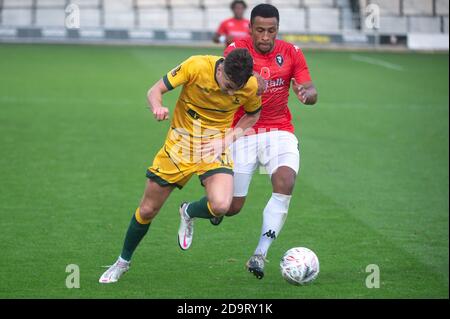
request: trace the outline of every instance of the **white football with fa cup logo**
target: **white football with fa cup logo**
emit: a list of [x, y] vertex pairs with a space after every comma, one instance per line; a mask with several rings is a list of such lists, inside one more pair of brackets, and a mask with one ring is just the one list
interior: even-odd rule
[[281, 259], [280, 263], [280, 267], [281, 273], [284, 279], [288, 282], [295, 285], [303, 285], [311, 282], [315, 280], [319, 273], [319, 261], [317, 255], [311, 250], [307, 248], [303, 247], [296, 247], [290, 249], [285, 253]]

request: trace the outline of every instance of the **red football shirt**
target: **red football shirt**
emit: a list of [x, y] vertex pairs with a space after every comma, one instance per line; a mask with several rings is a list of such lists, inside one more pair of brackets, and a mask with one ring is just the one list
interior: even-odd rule
[[[226, 48], [224, 54], [225, 56], [235, 48], [244, 48], [248, 49], [253, 58], [254, 64], [254, 71], [257, 72], [266, 80], [267, 88], [262, 97], [262, 108], [259, 120], [253, 127], [256, 133], [260, 133], [276, 129], [285, 131], [294, 132], [294, 127], [292, 123], [292, 116], [288, 107], [288, 101], [291, 79], [295, 79], [299, 84], [311, 81], [311, 79], [306, 61], [301, 49], [294, 45], [282, 40], [275, 40], [274, 50], [267, 54], [260, 54], [254, 49], [252, 39], [248, 38], [234, 42]], [[244, 114], [242, 106], [236, 113], [233, 122], [234, 127]]]
[[[234, 42], [234, 40], [238, 40], [246, 37], [249, 36], [249, 24], [250, 20], [244, 19], [239, 20], [234, 18], [230, 18], [225, 20], [220, 24], [220, 25], [217, 31], [219, 35], [231, 36]], [[229, 43], [226, 44], [229, 45], [232, 41]]]

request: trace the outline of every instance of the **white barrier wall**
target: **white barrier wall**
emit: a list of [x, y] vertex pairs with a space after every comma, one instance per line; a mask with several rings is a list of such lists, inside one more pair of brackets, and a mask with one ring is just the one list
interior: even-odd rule
[[408, 40], [407, 42], [408, 48], [415, 50], [449, 50], [449, 34], [437, 34], [431, 33], [433, 34], [419, 33], [409, 33], [408, 36]]
[[[93, 37], [97, 40], [106, 39], [122, 40], [137, 39], [161, 41], [172, 40], [211, 42], [212, 35], [217, 29], [221, 21], [232, 16], [230, 5], [231, 0], [54, 0], [0, 0], [0, 39], [44, 39], [49, 35], [53, 36], [51, 40], [81, 39]], [[449, 33], [448, 0], [358, 0], [354, 2], [347, 0], [247, 0], [248, 6], [245, 16], [249, 18], [252, 7], [262, 2], [271, 3], [277, 6], [280, 12], [280, 37], [286, 36], [291, 41], [295, 41], [318, 44], [335, 43], [339, 44], [348, 43], [365, 45], [370, 44], [386, 44], [407, 46], [407, 33], [444, 34]], [[365, 22], [367, 13], [365, 9], [368, 4], [377, 4], [380, 9], [380, 26], [378, 30], [371, 29]], [[79, 27], [71, 27], [66, 25], [68, 14], [66, 7], [69, 2], [79, 5]]]

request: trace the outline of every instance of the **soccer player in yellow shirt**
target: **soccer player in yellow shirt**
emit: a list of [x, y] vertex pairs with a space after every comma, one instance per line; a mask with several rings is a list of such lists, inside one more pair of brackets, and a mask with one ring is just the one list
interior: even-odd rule
[[[253, 76], [253, 60], [247, 49], [236, 49], [225, 58], [214, 56], [193, 56], [168, 73], [148, 91], [148, 101], [155, 119], [161, 121], [169, 119], [169, 111], [162, 103], [162, 95], [176, 87], [183, 86], [175, 108], [170, 128], [163, 146], [157, 154], [147, 172], [148, 181], [140, 204], [132, 218], [126, 234], [122, 251], [118, 259], [99, 279], [99, 283], [112, 283], [117, 281], [129, 268], [132, 255], [141, 240], [147, 232], [151, 223], [175, 187], [182, 188], [194, 174], [198, 175], [201, 183], [205, 188], [206, 196], [197, 201], [181, 204], [179, 211], [181, 220], [178, 235], [178, 241], [181, 249], [186, 250], [192, 244], [194, 219], [199, 218], [207, 219], [222, 216], [229, 210], [233, 195], [233, 165], [228, 152], [228, 146], [241, 136], [258, 121], [261, 105], [261, 99], [257, 94], [258, 86], [257, 81]], [[234, 114], [242, 104], [246, 113], [232, 130], [231, 126]]]

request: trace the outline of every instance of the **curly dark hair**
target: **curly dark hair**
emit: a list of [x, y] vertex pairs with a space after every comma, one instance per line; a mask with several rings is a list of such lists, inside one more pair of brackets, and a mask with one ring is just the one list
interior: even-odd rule
[[257, 16], [265, 18], [270, 18], [275, 17], [279, 23], [280, 20], [279, 13], [278, 9], [274, 6], [270, 4], [264, 4], [264, 3], [256, 6], [252, 9], [251, 13], [251, 17], [250, 19], [251, 23], [254, 23], [254, 20]]
[[236, 48], [228, 54], [224, 62], [224, 72], [233, 83], [239, 88], [246, 84], [248, 80], [253, 74], [253, 59], [248, 50], [243, 48]]

